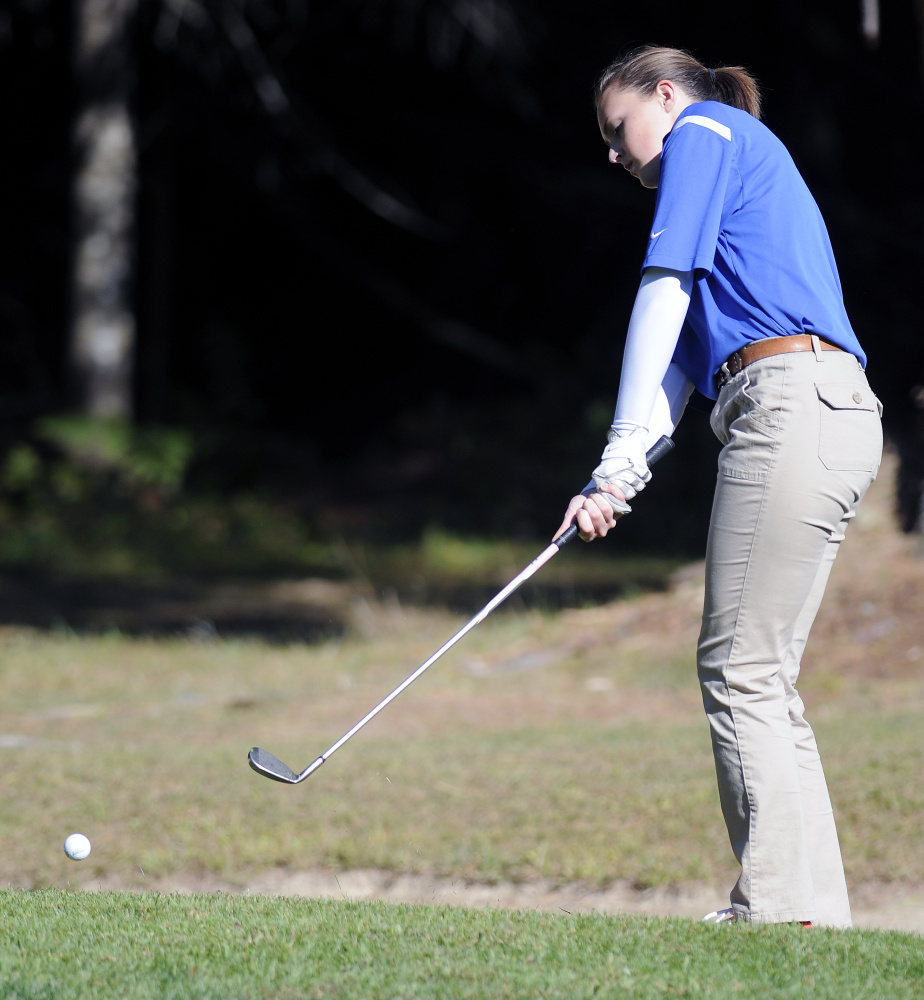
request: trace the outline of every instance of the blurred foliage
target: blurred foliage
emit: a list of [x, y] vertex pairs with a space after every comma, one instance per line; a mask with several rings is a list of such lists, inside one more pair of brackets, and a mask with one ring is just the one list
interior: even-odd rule
[[38, 436], [56, 447], [79, 468], [96, 470], [113, 479], [120, 489], [130, 491], [149, 489], [162, 496], [174, 495], [180, 488], [193, 454], [193, 442], [190, 434], [183, 430], [164, 428], [139, 428], [115, 419], [102, 419], [80, 414], [51, 416], [40, 421], [37, 426]]
[[[0, 575], [78, 581], [166, 584], [180, 579], [319, 577], [348, 579], [362, 592], [417, 605], [445, 605], [457, 610], [476, 610], [538, 554], [557, 526], [573, 487], [532, 465], [521, 444], [538, 430], [509, 411], [503, 419], [503, 448], [485, 449], [477, 445], [479, 433], [488, 433], [490, 408], [473, 426], [430, 412], [419, 428], [418, 447], [406, 453], [377, 450], [358, 469], [347, 470], [337, 490], [310, 489], [311, 469], [300, 452], [285, 452], [276, 462], [288, 480], [230, 478], [228, 452], [235, 442], [174, 428], [149, 428], [72, 414], [38, 420], [29, 434], [12, 442], [0, 462]], [[675, 518], [672, 531], [664, 528], [663, 504], [673, 495], [668, 474], [626, 529], [590, 549], [572, 544], [536, 582], [529, 581], [517, 599], [539, 607], [575, 606], [641, 590], [662, 589], [673, 571], [692, 551], [677, 534], [683, 522]], [[549, 434], [546, 447], [560, 454], [559, 467], [584, 466], [571, 438]], [[499, 495], [491, 487], [505, 468], [509, 486]], [[247, 466], [245, 454], [254, 442], [237, 441], [238, 460]]]
[[334, 567], [329, 547], [314, 541], [305, 522], [281, 503], [265, 500], [256, 495], [203, 495], [183, 489], [196, 448], [187, 431], [163, 428], [138, 428], [115, 421], [63, 414], [38, 422], [30, 439], [17, 442], [8, 451], [0, 467], [0, 569], [23, 569], [72, 576], [154, 577], [172, 574], [330, 572]]

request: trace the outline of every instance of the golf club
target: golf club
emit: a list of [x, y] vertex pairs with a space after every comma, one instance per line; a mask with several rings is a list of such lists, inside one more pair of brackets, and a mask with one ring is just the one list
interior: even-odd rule
[[[296, 772], [273, 755], [259, 747], [252, 748], [248, 755], [249, 764], [253, 770], [270, 779], [289, 784], [298, 784], [314, 772], [335, 752], [411, 684], [445, 653], [548, 561], [578, 534], [577, 524], [573, 523], [544, 550], [517, 576], [509, 583], [464, 626], [386, 697], [337, 741], [300, 773]], [[656, 463], [674, 447], [673, 441], [666, 436], [659, 439], [646, 455], [649, 467]]]

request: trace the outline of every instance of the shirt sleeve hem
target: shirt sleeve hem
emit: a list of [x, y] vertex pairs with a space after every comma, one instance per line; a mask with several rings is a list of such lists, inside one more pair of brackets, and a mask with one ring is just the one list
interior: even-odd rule
[[692, 258], [688, 257], [678, 257], [654, 252], [646, 256], [642, 266], [643, 271], [649, 267], [659, 267], [681, 272], [694, 271], [712, 272], [715, 259], [702, 256]]

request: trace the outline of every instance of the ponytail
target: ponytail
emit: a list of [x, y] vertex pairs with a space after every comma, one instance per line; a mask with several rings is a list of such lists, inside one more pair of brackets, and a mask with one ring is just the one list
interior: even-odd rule
[[744, 110], [756, 118], [761, 118], [761, 94], [756, 80], [748, 70], [741, 66], [706, 68], [688, 52], [672, 48], [646, 45], [632, 50], [612, 63], [605, 69], [596, 82], [594, 93], [595, 104], [598, 105], [604, 92], [612, 87], [636, 91], [643, 97], [650, 97], [661, 80], [670, 80], [696, 101], [714, 100]]
[[748, 112], [757, 119], [761, 119], [761, 95], [757, 82], [750, 72], [740, 65], [732, 67], [719, 67], [708, 71], [713, 90], [713, 99]]

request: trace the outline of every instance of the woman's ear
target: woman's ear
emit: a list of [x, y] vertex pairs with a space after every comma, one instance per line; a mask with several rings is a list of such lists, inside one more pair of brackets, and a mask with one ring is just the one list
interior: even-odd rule
[[671, 111], [676, 100], [676, 89], [674, 84], [669, 80], [662, 80], [657, 85], [655, 89], [655, 94], [663, 110], [667, 112]]

